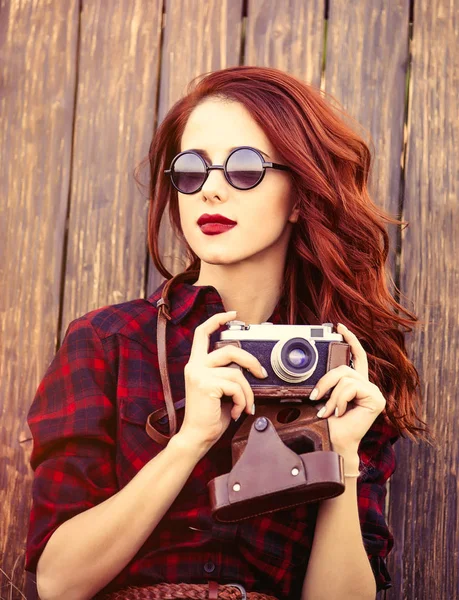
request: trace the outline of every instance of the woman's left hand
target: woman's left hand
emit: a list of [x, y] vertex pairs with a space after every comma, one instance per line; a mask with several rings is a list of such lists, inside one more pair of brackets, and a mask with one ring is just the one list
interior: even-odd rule
[[320, 418], [329, 418], [328, 422], [331, 442], [334, 450], [339, 452], [350, 451], [356, 451], [361, 439], [370, 428], [377, 417], [384, 409], [386, 405], [386, 401], [379, 388], [368, 380], [368, 363], [366, 353], [356, 336], [343, 325], [339, 324], [337, 330], [350, 346], [354, 368], [344, 365], [331, 369], [315, 385], [319, 392], [314, 400], [318, 401], [330, 388], [334, 388], [324, 407], [317, 413]]

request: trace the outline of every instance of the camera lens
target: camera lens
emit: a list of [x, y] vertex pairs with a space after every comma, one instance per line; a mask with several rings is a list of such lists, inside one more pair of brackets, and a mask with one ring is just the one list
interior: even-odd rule
[[290, 365], [296, 368], [304, 367], [307, 363], [307, 356], [302, 348], [295, 348], [290, 350], [287, 356], [287, 360]]
[[292, 338], [278, 341], [273, 348], [271, 354], [271, 364], [274, 371], [279, 378], [290, 383], [301, 383], [310, 377], [315, 370], [318, 360], [318, 353], [313, 340], [309, 340], [305, 338]]

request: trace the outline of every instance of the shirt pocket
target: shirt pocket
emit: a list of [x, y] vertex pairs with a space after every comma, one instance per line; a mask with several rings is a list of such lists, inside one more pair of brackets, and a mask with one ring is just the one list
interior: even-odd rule
[[[153, 393], [148, 397], [130, 394], [119, 402], [119, 412], [117, 450], [117, 474], [121, 488], [125, 485], [152, 459], [163, 450], [165, 446], [154, 440], [149, 436], [146, 430], [146, 425], [149, 415], [160, 408], [165, 408], [165, 403], [162, 394]], [[169, 436], [169, 420], [166, 413], [165, 418], [154, 424], [155, 429], [164, 435]], [[176, 410], [178, 428], [183, 420], [183, 409]]]

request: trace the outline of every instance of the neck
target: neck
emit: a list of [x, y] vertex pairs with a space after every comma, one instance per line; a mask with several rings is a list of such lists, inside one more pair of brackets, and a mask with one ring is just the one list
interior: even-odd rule
[[252, 324], [256, 324], [267, 321], [272, 314], [280, 296], [284, 272], [284, 265], [279, 262], [262, 265], [259, 260], [247, 261], [233, 265], [212, 265], [201, 261], [200, 278], [193, 284], [197, 286], [210, 285], [216, 288], [222, 298], [224, 310], [237, 310], [237, 319]]

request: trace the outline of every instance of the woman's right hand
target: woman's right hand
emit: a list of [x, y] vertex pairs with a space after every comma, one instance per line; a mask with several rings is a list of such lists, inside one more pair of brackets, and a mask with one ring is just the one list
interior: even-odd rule
[[[264, 379], [267, 375], [257, 358], [245, 350], [229, 345], [209, 352], [210, 335], [222, 325], [236, 317], [236, 310], [213, 315], [195, 329], [193, 341], [189, 360], [184, 369], [186, 398], [184, 419], [180, 432], [194, 442], [211, 446], [216, 443], [227, 428], [232, 418], [237, 419], [243, 411], [251, 415], [254, 404], [254, 395], [249, 383], [241, 370], [227, 366], [233, 362], [249, 370], [254, 376]], [[232, 397], [232, 402], [221, 402], [222, 396]]]

